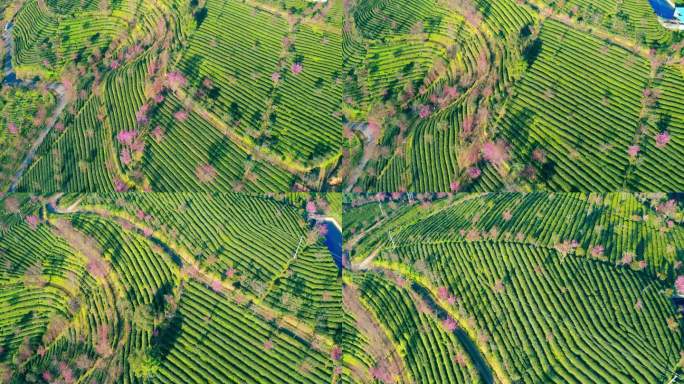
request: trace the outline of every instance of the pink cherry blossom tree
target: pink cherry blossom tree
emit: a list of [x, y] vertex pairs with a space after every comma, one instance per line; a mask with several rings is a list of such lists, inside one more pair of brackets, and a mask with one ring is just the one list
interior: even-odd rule
[[641, 299], [637, 299], [634, 306], [637, 311], [641, 311], [643, 308], [643, 303]]
[[181, 72], [177, 71], [172, 71], [174, 72], [169, 72], [166, 77], [169, 88], [173, 89], [175, 90], [184, 86], [188, 83], [186, 79]]
[[418, 108], [420, 118], [423, 119], [427, 118], [431, 113], [431, 109], [429, 105], [420, 105]]
[[599, 257], [603, 256], [605, 250], [604, 246], [600, 245], [595, 245], [595, 246], [591, 248], [590, 252], [593, 257]]
[[128, 148], [122, 148], [121, 151], [120, 155], [120, 159], [121, 163], [127, 166], [130, 165], [130, 164], [132, 160], [130, 152]]
[[176, 120], [180, 122], [183, 122], [187, 120], [188, 116], [188, 112], [184, 110], [178, 110], [180, 111], [176, 111], [173, 115]]
[[537, 162], [542, 164], [546, 162], [546, 153], [543, 149], [539, 148], [537, 148], [533, 150], [532, 155], [532, 159]]
[[453, 357], [454, 362], [458, 364], [459, 366], [464, 367], [467, 365], [467, 359], [464, 353], [460, 351]]
[[128, 189], [128, 187], [124, 181], [117, 177], [114, 177], [113, 179], [114, 187], [116, 192], [126, 192]]
[[633, 158], [637, 156], [640, 151], [640, 146], [636, 145], [632, 145], [628, 147], [627, 152], [628, 155]]
[[324, 237], [327, 235], [328, 231], [328, 227], [324, 224], [320, 224], [316, 226], [317, 231], [319, 236]]
[[35, 215], [27, 215], [25, 219], [26, 224], [33, 230], [36, 230], [39, 223], [39, 218]]
[[59, 370], [64, 382], [65, 383], [69, 384], [74, 382], [74, 378], [73, 371], [68, 365], [66, 362], [60, 362], [59, 365]]
[[505, 287], [503, 282], [501, 279], [497, 279], [494, 284], [493, 289], [494, 292], [497, 293], [502, 293], [505, 289]]
[[118, 142], [123, 145], [130, 145], [136, 137], [138, 133], [136, 130], [132, 130], [128, 131], [119, 131], [116, 137]]
[[619, 260], [619, 264], [626, 265], [627, 265], [631, 264], [634, 258], [634, 254], [631, 252], [624, 252], [620, 261]]
[[684, 295], [684, 275], [679, 275], [675, 281], [675, 288], [678, 294], [680, 295]]
[[136, 113], [136, 119], [137, 123], [142, 125], [147, 123], [149, 121], [148, 114], [150, 108], [149, 104], [145, 103], [140, 108]]
[[472, 179], [477, 179], [481, 174], [481, 170], [477, 167], [469, 167], [466, 171], [467, 175]]
[[370, 368], [369, 372], [373, 378], [385, 384], [390, 384], [394, 382], [394, 381], [391, 374], [389, 370], [382, 366], [376, 366], [371, 368]]
[[307, 213], [312, 214], [314, 214], [315, 213], [317, 209], [316, 204], [315, 202], [310, 200], [311, 201], [307, 201], [306, 205], [306, 209]]
[[342, 355], [342, 349], [340, 346], [336, 345], [334, 345], [331, 350], [330, 355], [332, 360], [337, 361], [338, 361], [341, 359]]
[[109, 327], [106, 325], [101, 325], [98, 329], [97, 334], [97, 338], [95, 346], [95, 351], [100, 355], [105, 357], [111, 355], [112, 351], [109, 341]]
[[664, 148], [669, 142], [670, 140], [670, 136], [668, 132], [666, 131], [662, 131], [664, 132], [659, 133], [655, 136], [656, 146], [656, 147], [660, 148]]
[[449, 295], [448, 287], [442, 286], [438, 288], [438, 297], [443, 300], [444, 300], [448, 299]]
[[458, 326], [456, 322], [453, 318], [449, 317], [448, 317], [442, 321], [442, 325], [444, 329], [448, 332], [452, 332], [456, 330]]
[[163, 128], [161, 126], [157, 125], [151, 132], [151, 135], [154, 140], [158, 142], [161, 142], [164, 137], [165, 132]]
[[483, 144], [481, 149], [482, 153], [484, 159], [494, 165], [501, 165], [509, 159], [508, 146], [503, 140], [497, 140], [497, 142], [489, 141]]
[[471, 115], [465, 117], [461, 125], [461, 133], [462, 137], [468, 137], [472, 132], [474, 128], [475, 122], [475, 118]]
[[195, 170], [195, 174], [198, 179], [201, 183], [208, 183], [213, 181], [217, 176], [217, 172], [213, 166], [209, 164], [199, 164]]
[[213, 291], [218, 293], [221, 292], [222, 288], [222, 284], [220, 280], [213, 280], [211, 283], [211, 288]]
[[676, 201], [673, 199], [671, 199], [666, 202], [658, 204], [655, 208], [656, 212], [657, 212], [669, 217], [673, 217], [676, 213]]
[[454, 180], [455, 181], [451, 181], [449, 186], [451, 192], [458, 192], [458, 191], [460, 188], [460, 184], [459, 182]]
[[86, 266], [86, 268], [91, 275], [96, 278], [105, 276], [107, 272], [106, 269], [106, 265], [101, 261], [97, 259], [93, 258], [91, 258], [88, 262]]

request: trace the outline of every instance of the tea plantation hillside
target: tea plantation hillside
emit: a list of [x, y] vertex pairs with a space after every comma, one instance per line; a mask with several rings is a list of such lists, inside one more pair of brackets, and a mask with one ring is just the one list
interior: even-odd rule
[[643, 383], [668, 382], [682, 373], [684, 350], [681, 334], [682, 309], [674, 306], [673, 295], [684, 295], [682, 271], [684, 233], [681, 203], [663, 194], [500, 194], [458, 194], [436, 199], [431, 195], [351, 195], [345, 199], [345, 237], [350, 259], [344, 275], [343, 302], [348, 315], [344, 344], [349, 361], [347, 382], [359, 382], [353, 374], [361, 363], [369, 380], [384, 383], [407, 382], [520, 382], [597, 383], [620, 382]]
[[684, 177], [678, 168], [684, 158], [684, 117], [681, 106], [684, 101], [684, 32], [667, 29], [659, 22], [648, 1], [444, 0], [353, 0], [346, 9], [343, 42], [345, 76], [344, 117], [346, 192], [378, 191], [443, 192], [468, 191], [659, 191], [678, 191], [684, 189]]
[[340, 273], [322, 239], [323, 232], [311, 215], [324, 213], [325, 195], [316, 199], [305, 196], [266, 196], [239, 194], [117, 194], [105, 195], [54, 195], [46, 198], [17, 193], [3, 198], [0, 244], [0, 380], [12, 383], [41, 382], [105, 382], [226, 383], [230, 382], [317, 383], [339, 381], [344, 327]]
[[5, 191], [10, 187], [11, 180], [9, 176], [15, 174], [19, 169], [20, 163], [24, 160], [33, 144], [31, 140], [38, 135], [49, 114], [55, 105], [55, 97], [47, 89], [39, 90], [26, 90], [10, 88], [0, 89], [1, 117], [4, 129], [0, 130], [0, 173], [4, 176], [0, 177], [0, 190]]
[[[214, 191], [266, 192], [334, 189], [341, 152], [340, 102], [342, 97], [341, 32], [342, 3], [336, 0], [323, 3], [219, 0], [101, 1], [28, 0], [9, 4], [3, 18], [6, 77], [3, 82], [3, 99], [8, 99], [2, 113], [3, 127], [0, 138], [13, 152], [3, 155], [0, 183], [3, 189], [30, 192]], [[24, 93], [47, 88], [51, 89], [36, 95]], [[27, 142], [36, 147], [27, 155]]]

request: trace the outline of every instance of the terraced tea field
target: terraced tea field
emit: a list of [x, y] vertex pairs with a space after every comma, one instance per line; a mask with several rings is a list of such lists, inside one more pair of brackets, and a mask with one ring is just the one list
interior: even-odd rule
[[343, 301], [348, 314], [344, 345], [351, 355], [347, 361], [365, 365], [365, 370], [354, 366], [345, 367], [349, 382], [365, 382], [359, 371], [382, 383], [411, 382], [597, 383], [601, 382], [666, 383], [681, 376], [682, 361], [681, 312], [673, 305], [672, 296], [684, 291], [681, 286], [684, 232], [681, 227], [682, 205], [664, 194], [499, 194], [458, 194], [436, 199], [430, 195], [395, 194], [391, 196], [351, 195], [345, 199], [345, 245], [350, 253], [349, 272], [344, 275]]
[[[81, 2], [32, 0], [8, 6], [4, 19], [7, 71], [4, 86], [17, 89], [6, 96], [9, 104], [26, 105], [24, 90], [58, 84], [64, 86], [62, 94], [43, 94], [19, 112], [28, 117], [17, 116], [9, 105], [3, 113], [3, 127], [11, 122], [20, 128], [0, 132], [4, 142], [23, 141], [37, 146], [29, 157], [22, 150], [3, 157], [2, 190], [34, 192], [211, 191], [265, 192], [334, 189], [340, 180], [335, 176], [341, 159], [340, 101], [342, 96], [341, 33], [342, 2], [337, 0], [322, 3], [294, 2], [288, 7], [278, 2], [213, 0], [205, 1], [121, 1]], [[39, 110], [49, 110], [55, 102], [52, 95], [66, 106], [53, 127], [37, 120], [34, 124], [48, 133], [40, 140], [22, 119], [40, 119]], [[18, 164], [27, 156], [27, 166], [18, 173]], [[17, 143], [12, 146], [21, 149], [26, 145]], [[9, 81], [16, 75], [20, 82]], [[7, 135], [20, 136], [16, 141]]]
[[229, 382], [318, 383], [339, 381], [343, 320], [340, 273], [323, 241], [324, 234], [314, 215], [329, 216], [334, 198], [296, 194], [272, 196], [237, 194], [161, 194], [71, 194], [40, 197], [17, 193], [3, 198], [0, 243], [0, 375], [1, 382], [147, 382], [186, 383]]
[[684, 271], [684, 25], [669, 0], [21, 0], [0, 2], [0, 383], [328, 383], [332, 384], [553, 383], [678, 383], [684, 378]]
[[345, 101], [345, 191], [381, 191], [445, 192], [454, 191], [614, 191], [619, 190], [678, 191], [684, 188], [684, 176], [676, 169], [684, 157], [681, 107], [684, 100], [681, 88], [684, 83], [684, 32], [669, 30], [659, 23], [648, 1], [500, 1], [352, 0], [345, 19], [343, 50], [346, 77]]
[[30, 150], [32, 137], [38, 136], [41, 129], [48, 115], [53, 108], [55, 103], [53, 95], [49, 91], [10, 89], [0, 90], [2, 125], [7, 128], [0, 131], [0, 190], [7, 190], [10, 186], [12, 178], [19, 170], [21, 162]]

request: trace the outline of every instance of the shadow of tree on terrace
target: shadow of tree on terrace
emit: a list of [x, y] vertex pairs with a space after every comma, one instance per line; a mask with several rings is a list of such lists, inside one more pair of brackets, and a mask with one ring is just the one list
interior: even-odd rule
[[150, 304], [150, 308], [154, 316], [161, 314], [164, 311], [166, 303], [165, 296], [173, 294], [173, 290], [174, 286], [171, 282], [165, 282], [162, 286], [158, 288], [153, 296]]
[[183, 316], [178, 310], [174, 315], [163, 322], [157, 329], [156, 336], [153, 336], [152, 341], [152, 355], [162, 363], [166, 358], [178, 339], [182, 334], [182, 327], [184, 320]]

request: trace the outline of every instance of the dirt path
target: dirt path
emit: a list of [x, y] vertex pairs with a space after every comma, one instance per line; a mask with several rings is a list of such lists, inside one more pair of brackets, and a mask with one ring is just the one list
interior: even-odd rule
[[403, 361], [392, 342], [387, 336], [385, 332], [365, 309], [360, 301], [358, 290], [347, 283], [343, 287], [343, 302], [346, 308], [356, 319], [358, 328], [368, 339], [368, 351], [376, 361], [377, 366], [387, 372], [388, 372], [402, 383], [412, 383]]
[[378, 145], [377, 144], [377, 140], [373, 135], [370, 129], [367, 128], [368, 124], [366, 123], [357, 123], [362, 126], [362, 128], [356, 129], [351, 129], [360, 132], [364, 136], [365, 140], [363, 151], [363, 155], [360, 161], [349, 173], [349, 178], [345, 192], [351, 192], [360, 176], [364, 174], [365, 167], [368, 162], [377, 152]]
[[8, 191], [10, 192], [14, 192], [21, 178], [32, 162], [38, 149], [54, 126], [59, 116], [67, 104], [64, 91], [64, 87], [60, 84], [51, 88], [57, 95], [58, 103], [49, 119], [48, 120], [44, 128], [34, 141], [29, 151], [20, 166], [13, 179]]
[[60, 218], [56, 218], [55, 220], [49, 220], [52, 227], [59, 236], [64, 239], [76, 250], [83, 255], [90, 261], [95, 261], [105, 266], [107, 270], [109, 270], [108, 263], [102, 256], [102, 252], [97, 241], [72, 227], [70, 222]]
[[352, 268], [351, 266], [352, 271], [361, 271], [366, 270], [370, 268], [373, 261], [378, 254], [379, 254], [380, 248], [376, 248], [371, 254], [359, 263], [355, 264], [352, 264]]

